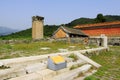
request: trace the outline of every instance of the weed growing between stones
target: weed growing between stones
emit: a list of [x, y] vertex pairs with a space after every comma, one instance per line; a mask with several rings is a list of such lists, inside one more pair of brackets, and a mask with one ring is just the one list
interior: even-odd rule
[[1, 67], [0, 65], [0, 69], [7, 69], [11, 67], [2, 65]]
[[70, 54], [68, 57], [73, 59], [73, 61], [77, 61], [78, 59], [77, 55], [74, 54]]
[[85, 80], [100, 80], [100, 79], [93, 76], [89, 76], [84, 79]]
[[83, 64], [78, 64], [77, 65], [73, 65], [70, 67], [70, 71], [71, 70], [81, 67]]

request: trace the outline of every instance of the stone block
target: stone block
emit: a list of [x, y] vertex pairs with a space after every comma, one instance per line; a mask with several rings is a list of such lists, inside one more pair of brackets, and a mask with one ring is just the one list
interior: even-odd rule
[[65, 68], [66, 68], [67, 64], [65, 60], [62, 56], [59, 55], [59, 56], [48, 57], [48, 66], [47, 64], [48, 69], [55, 70], [55, 71], [58, 70]]
[[36, 73], [31, 73], [33, 74], [30, 74], [18, 77], [14, 78], [9, 79], [11, 80], [43, 80], [41, 76], [42, 75], [40, 75]]
[[94, 66], [97, 68], [101, 67], [101, 65], [97, 63], [85, 56], [78, 52], [76, 53], [75, 54], [79, 57], [77, 58], [81, 59]]
[[56, 77], [56, 71], [50, 70], [51, 69], [46, 69], [44, 70], [35, 72], [38, 74], [42, 76], [42, 80], [52, 80], [51, 77], [52, 79], [55, 75]]
[[51, 80], [73, 80], [76, 76], [77, 78], [78, 74], [84, 71], [84, 72], [89, 70], [91, 67], [91, 65], [87, 64], [83, 65], [83, 66], [73, 70], [71, 70], [62, 74], [56, 76]]
[[42, 70], [47, 68], [47, 64], [41, 63], [37, 63], [39, 64], [28, 65], [25, 69], [27, 73], [32, 73], [37, 71]]
[[1, 61], [0, 64], [0, 66], [3, 66], [4, 65]]
[[10, 69], [0, 70], [0, 79], [2, 80], [10, 78], [13, 78], [19, 76], [27, 74], [25, 73], [27, 72], [23, 69], [19, 69], [11, 68]]

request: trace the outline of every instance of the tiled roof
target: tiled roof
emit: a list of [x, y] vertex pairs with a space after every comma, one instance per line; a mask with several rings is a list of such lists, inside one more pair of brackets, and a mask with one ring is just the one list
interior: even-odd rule
[[82, 28], [95, 27], [103, 27], [101, 26], [105, 27], [103, 26], [109, 26], [107, 27], [115, 25], [120, 25], [120, 21], [116, 21], [114, 22], [108, 22], [100, 23], [90, 24], [78, 25], [73, 28]]
[[66, 33], [73, 34], [82, 35], [87, 36], [85, 33], [78, 29], [76, 29], [65, 27], [61, 27]]

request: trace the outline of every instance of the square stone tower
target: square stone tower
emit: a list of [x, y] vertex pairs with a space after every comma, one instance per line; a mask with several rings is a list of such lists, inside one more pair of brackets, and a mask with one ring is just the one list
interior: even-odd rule
[[42, 39], [43, 37], [43, 29], [44, 21], [44, 17], [38, 16], [33, 16], [32, 19], [32, 39], [34, 40], [38, 39]]

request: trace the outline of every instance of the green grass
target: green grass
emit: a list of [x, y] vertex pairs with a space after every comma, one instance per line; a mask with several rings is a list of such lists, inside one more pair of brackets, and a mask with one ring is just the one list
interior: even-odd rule
[[69, 58], [71, 58], [75, 61], [79, 59], [78, 58], [77, 55], [73, 54], [71, 54], [70, 53]]
[[72, 70], [80, 67], [84, 64], [79, 64], [75, 65], [72, 65], [69, 70]]
[[93, 76], [89, 76], [84, 79], [85, 80], [101, 80]]
[[[102, 65], [102, 67], [98, 69], [98, 70], [95, 74], [91, 75], [98, 78], [101, 80], [120, 80], [120, 46], [112, 46], [114, 47], [110, 47], [110, 51], [106, 52], [102, 52], [98, 55], [94, 55], [90, 58], [92, 59], [98, 63]], [[90, 78], [89, 80], [91, 80]]]
[[[58, 49], [62, 48], [67, 49], [73, 51], [71, 50], [76, 50], [85, 49], [85, 45], [79, 44], [69, 44], [62, 41], [58, 42], [47, 42], [43, 41], [33, 42], [28, 42], [30, 41], [26, 42], [18, 43], [8, 44], [0, 43], [0, 59], [15, 58], [15, 57], [32, 56], [37, 55], [48, 54], [58, 52], [60, 51]], [[120, 46], [112, 46], [114, 47], [110, 47], [110, 51], [106, 52], [102, 52], [98, 55], [92, 55], [91, 58], [92, 59], [98, 63], [102, 65], [102, 67], [98, 69], [98, 71], [94, 74], [91, 76], [94, 77], [99, 78], [101, 80], [120, 80]], [[48, 47], [51, 49], [47, 50], [41, 50], [42, 47]], [[75, 46], [75, 48], [71, 48], [68, 46]], [[90, 44], [90, 47], [97, 47], [95, 46], [91, 46]]]
[[[33, 41], [27, 40], [22, 42], [18, 40], [17, 42], [10, 44], [0, 43], [0, 59], [14, 58], [17, 57], [32, 56], [37, 55], [48, 54], [52, 53], [61, 52], [57, 49], [63, 48], [61, 49], [67, 49], [71, 51], [76, 50], [85, 49], [85, 45], [79, 44], [70, 44], [63, 41], [56, 41], [58, 42], [54, 41], [53, 42], [47, 41]], [[45, 50], [40, 49], [44, 47], [48, 47], [51, 49]], [[75, 46], [75, 48], [72, 48], [68, 46]], [[95, 47], [94, 45], [93, 47]]]

